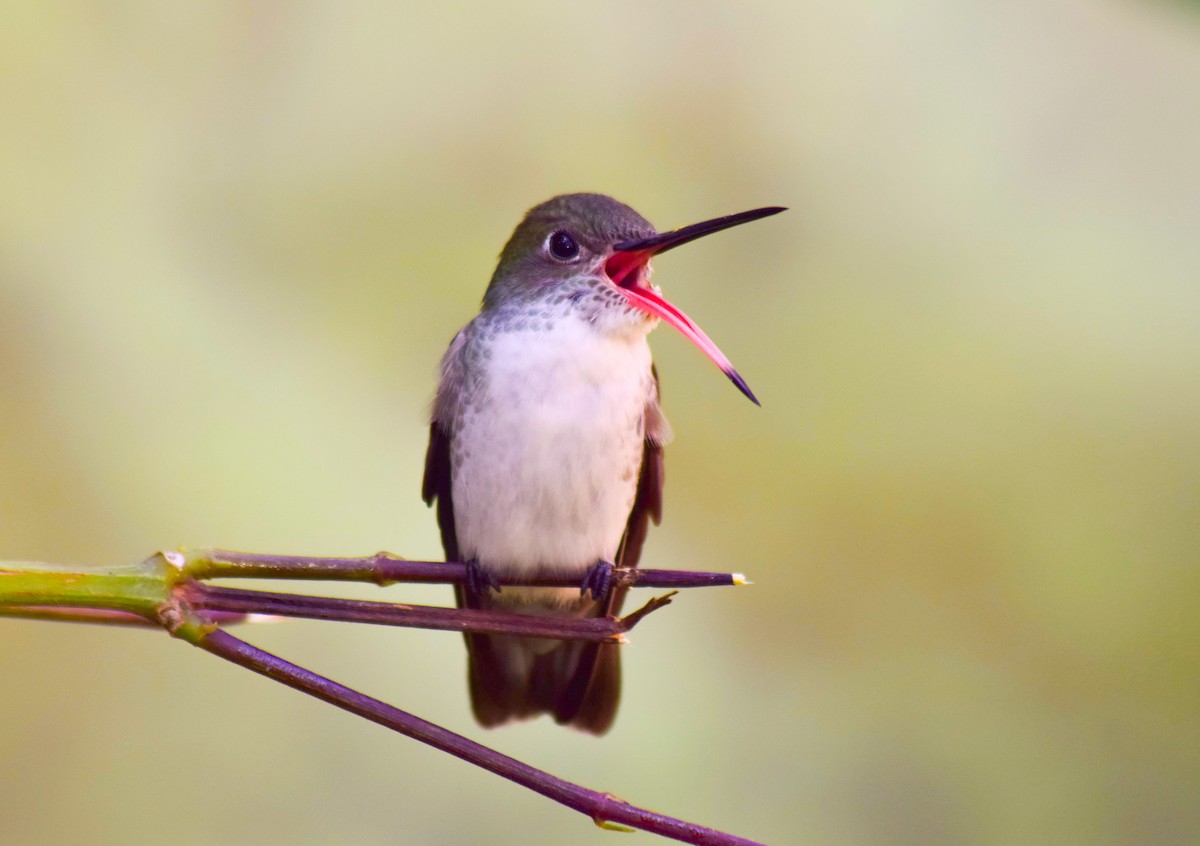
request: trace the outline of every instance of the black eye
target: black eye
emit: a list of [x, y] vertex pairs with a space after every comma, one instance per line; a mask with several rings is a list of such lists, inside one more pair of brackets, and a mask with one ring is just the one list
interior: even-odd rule
[[567, 261], [576, 258], [579, 253], [579, 246], [569, 233], [560, 230], [551, 234], [548, 240], [548, 245], [551, 255], [558, 260]]

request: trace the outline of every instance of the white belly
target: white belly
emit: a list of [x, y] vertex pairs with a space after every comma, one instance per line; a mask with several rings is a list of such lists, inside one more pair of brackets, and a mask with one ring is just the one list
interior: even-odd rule
[[504, 332], [484, 341], [490, 348], [482, 384], [461, 410], [452, 442], [452, 485], [457, 538], [462, 555], [497, 574], [516, 576], [538, 571], [582, 573], [599, 560], [613, 562], [633, 503], [643, 447], [643, 414], [651, 386], [650, 353], [644, 337], [615, 337], [603, 334], [582, 322], [568, 317], [549, 330]]

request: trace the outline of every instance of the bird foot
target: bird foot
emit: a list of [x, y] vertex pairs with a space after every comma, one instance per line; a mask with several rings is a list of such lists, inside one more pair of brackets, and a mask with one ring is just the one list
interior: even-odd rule
[[485, 568], [475, 559], [465, 562], [465, 577], [464, 584], [468, 594], [476, 596], [482, 595], [489, 591], [498, 591], [502, 588], [496, 576]]
[[612, 586], [614, 573], [614, 564], [601, 560], [592, 565], [585, 574], [581, 582], [580, 595], [585, 596], [589, 591], [596, 600], [607, 596]]

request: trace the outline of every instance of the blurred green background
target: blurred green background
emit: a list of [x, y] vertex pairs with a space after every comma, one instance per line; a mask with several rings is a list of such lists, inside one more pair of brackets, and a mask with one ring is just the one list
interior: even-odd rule
[[[627, 653], [624, 712], [602, 741], [542, 721], [485, 733], [468, 716], [462, 642], [454, 635], [294, 622], [239, 631], [260, 645], [563, 776], [665, 812], [777, 844], [1193, 844], [1200, 838], [1200, 21], [1188, 5], [1101, 1], [445, 4], [438, 8], [306, 3], [7, 3], [0, 59], [0, 558], [116, 564], [179, 544], [291, 553], [440, 555], [434, 519], [418, 499], [427, 406], [445, 343], [475, 311], [497, 253], [524, 209], [560, 191], [599, 190], [628, 202], [663, 228], [776, 202], [793, 210], [660, 259], [655, 280], [723, 346], [764, 402], [757, 410], [676, 333], [656, 332], [654, 345], [676, 440], [667, 453], [666, 517], [643, 556], [647, 565], [747, 570], [752, 589], [692, 592], [637, 630]], [[4, 844], [177, 843], [610, 843], [617, 836], [508, 783], [152, 633], [0, 620], [0, 825]], [[444, 604], [450, 590], [391, 588], [387, 596]]]

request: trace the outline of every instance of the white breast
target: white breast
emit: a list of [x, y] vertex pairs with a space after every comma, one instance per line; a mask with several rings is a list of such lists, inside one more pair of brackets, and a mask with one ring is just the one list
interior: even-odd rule
[[547, 330], [502, 332], [477, 340], [487, 345], [482, 385], [460, 410], [452, 446], [452, 480], [456, 530], [461, 553], [496, 573], [518, 575], [539, 569], [581, 573], [599, 560], [613, 561], [634, 500], [643, 444], [643, 412], [652, 387], [650, 353], [644, 335], [611, 336], [572, 316], [567, 316]]

